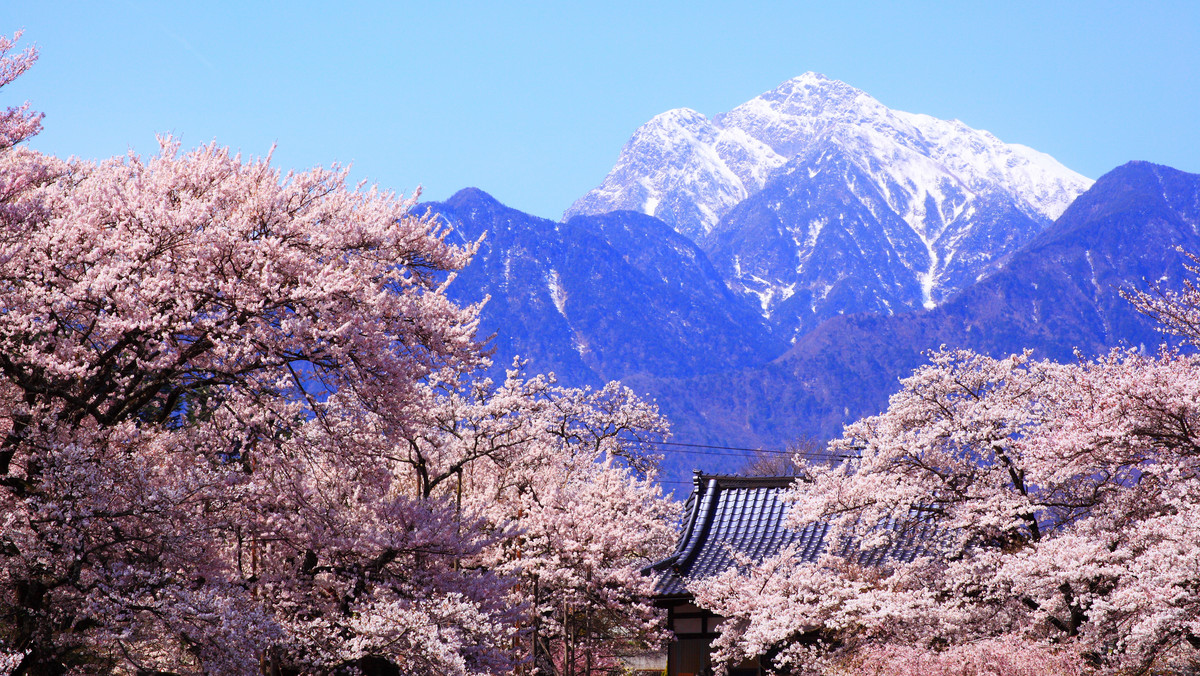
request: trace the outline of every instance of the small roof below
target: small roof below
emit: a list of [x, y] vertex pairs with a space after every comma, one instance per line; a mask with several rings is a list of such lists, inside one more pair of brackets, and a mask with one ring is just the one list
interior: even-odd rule
[[823, 551], [828, 524], [813, 523], [798, 531], [785, 528], [786, 516], [791, 504], [782, 501], [781, 495], [797, 477], [746, 477], [697, 474], [693, 477], [694, 489], [685, 506], [687, 518], [675, 553], [645, 569], [644, 573], [658, 575], [654, 596], [661, 600], [690, 597], [683, 580], [690, 578], [700, 579], [714, 575], [734, 566], [733, 552], [740, 553], [755, 561], [760, 561], [778, 553], [786, 547], [795, 545], [799, 556], [806, 561], [816, 561]]
[[[672, 555], [643, 569], [644, 574], [657, 576], [654, 597], [660, 601], [691, 599], [684, 580], [705, 578], [735, 567], [734, 551], [758, 562], [775, 555], [788, 547], [794, 547], [798, 559], [803, 562], [816, 562], [825, 552], [830, 525], [824, 521], [811, 523], [798, 530], [785, 527], [791, 504], [782, 499], [782, 494], [799, 479], [793, 476], [748, 477], [695, 473], [693, 479], [694, 488], [685, 505], [686, 518], [676, 550]], [[918, 522], [915, 530], [896, 530], [897, 537], [890, 545], [877, 549], [857, 552], [852, 556], [856, 563], [871, 566], [883, 565], [886, 560], [911, 562], [917, 556], [935, 555], [944, 545], [945, 534], [928, 517], [927, 509], [915, 508], [913, 514]], [[896, 529], [898, 524], [886, 523], [883, 528]]]

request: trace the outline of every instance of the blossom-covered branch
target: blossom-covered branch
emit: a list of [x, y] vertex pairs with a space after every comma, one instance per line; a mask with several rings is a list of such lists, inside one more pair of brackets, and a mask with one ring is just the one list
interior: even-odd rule
[[[833, 449], [857, 457], [836, 467], [809, 464], [791, 492], [791, 522], [797, 526], [817, 520], [831, 522], [825, 558], [814, 565], [783, 555], [691, 585], [699, 604], [729, 618], [715, 647], [725, 663], [762, 655], [777, 669], [818, 669], [817, 665], [848, 664], [867, 655], [916, 664], [926, 657], [899, 654], [897, 644], [929, 651], [929, 669], [937, 669], [934, 652], [949, 645], [960, 655], [978, 645], [1009, 646], [1019, 658], [1003, 667], [1015, 669], [1074, 654], [1102, 673], [1139, 673], [1194, 664], [1200, 648], [1200, 495], [1200, 357], [1165, 347], [1153, 356], [1125, 348], [1067, 365], [1035, 360], [1027, 353], [997, 359], [964, 350], [940, 350], [903, 382], [884, 413], [848, 425]], [[1195, 339], [1194, 283], [1178, 294], [1137, 294], [1134, 302], [1164, 323], [1164, 330]], [[869, 565], [859, 565], [862, 553], [897, 552]], [[1067, 651], [1045, 652], [1053, 644]]]

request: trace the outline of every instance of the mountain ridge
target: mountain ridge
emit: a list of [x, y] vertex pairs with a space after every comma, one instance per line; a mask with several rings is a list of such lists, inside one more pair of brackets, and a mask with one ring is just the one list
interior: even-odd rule
[[[682, 442], [732, 447], [782, 448], [800, 437], [826, 438], [838, 434], [843, 424], [883, 409], [899, 381], [940, 345], [971, 348], [997, 357], [1031, 347], [1037, 356], [1067, 361], [1097, 354], [1117, 345], [1148, 350], [1167, 339], [1121, 297], [1121, 289], [1181, 286], [1184, 258], [1174, 246], [1200, 251], [1200, 176], [1145, 162], [1130, 162], [1102, 176], [1047, 229], [997, 262], [990, 273], [931, 310], [842, 314], [830, 317], [788, 344], [740, 297], [729, 290], [703, 250], [658, 219], [630, 211], [574, 218], [566, 223], [536, 218], [502, 205], [482, 191], [464, 190], [442, 203], [426, 205], [454, 226], [461, 241], [474, 241], [487, 230], [480, 253], [450, 286], [451, 295], [462, 303], [493, 296], [483, 310], [483, 333], [493, 333], [497, 376], [517, 354], [527, 359], [529, 372], [554, 371], [566, 385], [596, 385], [613, 378], [656, 400]], [[670, 479], [685, 477], [695, 465], [714, 471], [735, 471], [741, 462], [737, 456], [671, 452], [665, 465]]]
[[[902, 312], [935, 306], [988, 272], [994, 262], [1033, 238], [1091, 183], [1047, 155], [953, 121], [891, 110], [860, 90], [815, 73], [807, 73], [711, 119], [686, 108], [659, 114], [633, 135], [601, 185], [574, 203], [563, 216], [631, 208], [656, 215], [703, 248], [731, 288], [748, 299], [781, 335], [793, 339], [831, 316], [864, 311]], [[862, 250], [864, 263], [832, 271], [820, 261], [843, 255], [851, 248]], [[829, 228], [841, 230], [836, 250], [824, 247], [818, 235]], [[841, 284], [858, 290], [850, 295], [829, 293]], [[807, 309], [798, 301], [779, 307], [795, 296], [807, 298]]]
[[1007, 258], [995, 272], [932, 310], [901, 315], [859, 314], [834, 317], [799, 339], [789, 350], [767, 364], [679, 381], [649, 383], [684, 437], [706, 443], [776, 446], [796, 437], [826, 438], [838, 434], [843, 424], [882, 410], [899, 380], [925, 361], [926, 352], [943, 345], [973, 349], [999, 357], [1031, 347], [1037, 357], [1065, 361], [1094, 356], [1116, 346], [1153, 350], [1159, 343], [1178, 344], [1135, 310], [1120, 293], [1156, 284], [1169, 289], [1182, 286], [1186, 258], [1175, 247], [1200, 252], [1200, 176], [1145, 162], [1130, 162], [1104, 175], [1046, 231]]
[[477, 188], [463, 189], [445, 201], [421, 204], [451, 226], [458, 242], [474, 242], [486, 233], [474, 260], [456, 276], [447, 291], [459, 303], [477, 303], [490, 296], [481, 313], [481, 334], [497, 334], [491, 343], [498, 355], [492, 369], [501, 376], [515, 355], [528, 360], [530, 371], [555, 372], [567, 383], [594, 385], [639, 374], [655, 377], [682, 377], [759, 362], [781, 353], [786, 346], [772, 336], [754, 312], [733, 296], [700, 249], [659, 220], [637, 212], [620, 211], [598, 216], [581, 216], [564, 223], [536, 217], [508, 207]]

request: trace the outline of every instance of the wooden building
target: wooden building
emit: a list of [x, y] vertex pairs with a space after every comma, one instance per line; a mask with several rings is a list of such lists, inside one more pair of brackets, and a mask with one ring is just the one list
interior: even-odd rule
[[[802, 558], [815, 561], [822, 551], [828, 526], [823, 523], [812, 524], [797, 532], [784, 527], [788, 505], [779, 498], [796, 477], [746, 477], [697, 474], [694, 478], [694, 488], [685, 506], [686, 518], [675, 553], [647, 568], [644, 573], [656, 576], [655, 604], [667, 610], [669, 625], [676, 637], [668, 647], [666, 676], [697, 676], [710, 673], [709, 644], [719, 633], [721, 618], [697, 607], [684, 584], [684, 579], [701, 579], [721, 572], [733, 566], [732, 552], [737, 551], [758, 562], [793, 544]], [[739, 665], [730, 671], [730, 676], [759, 676], [764, 673], [758, 659]]]
[[[667, 610], [669, 626], [676, 636], [667, 649], [666, 676], [702, 676], [711, 672], [710, 643], [719, 635], [722, 618], [697, 607], [684, 581], [706, 578], [734, 567], [734, 551], [756, 562], [780, 553], [785, 547], [793, 547], [799, 561], [816, 562], [825, 551], [829, 524], [815, 521], [798, 531], [785, 527], [789, 504], [781, 500], [782, 493], [794, 484], [796, 477], [744, 477], [695, 473], [693, 491], [685, 504], [686, 519], [674, 554], [644, 569], [643, 573], [656, 576], [654, 603]], [[883, 523], [878, 526], [893, 531], [888, 545], [865, 551], [852, 550], [851, 560], [863, 566], [885, 566], [894, 561], [910, 562], [918, 556], [938, 556], [950, 542], [947, 536], [930, 517], [932, 510], [914, 506], [913, 519], [905, 524]], [[730, 676], [763, 676], [762, 656], [730, 670]]]

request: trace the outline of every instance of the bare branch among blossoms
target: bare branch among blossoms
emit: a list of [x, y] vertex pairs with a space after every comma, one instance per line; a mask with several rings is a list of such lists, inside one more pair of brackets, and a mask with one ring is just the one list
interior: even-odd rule
[[1152, 284], [1148, 290], [1132, 290], [1122, 291], [1122, 296], [1132, 304], [1139, 311], [1158, 322], [1158, 328], [1165, 333], [1181, 336], [1195, 345], [1200, 345], [1200, 256], [1177, 247], [1177, 251], [1185, 256], [1191, 262], [1183, 264], [1190, 276], [1183, 278], [1182, 289], [1178, 291], [1166, 288], [1160, 284]]

